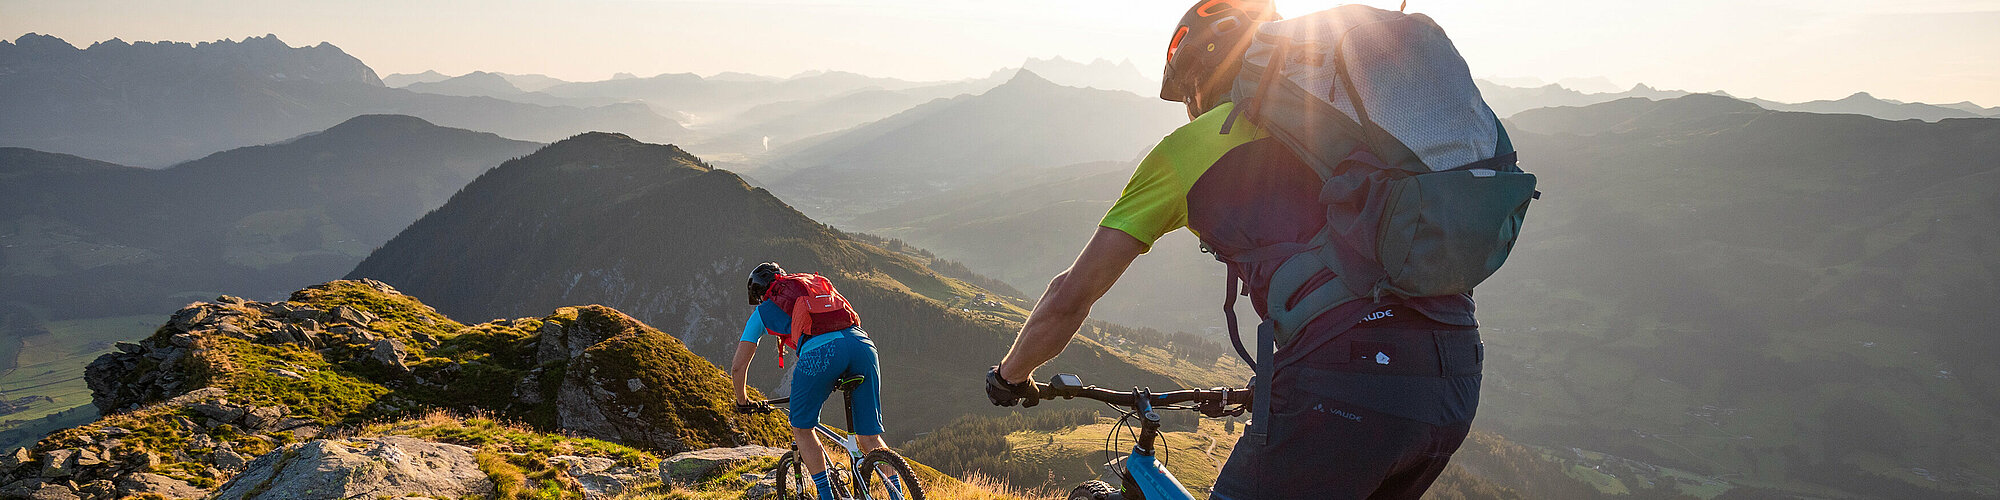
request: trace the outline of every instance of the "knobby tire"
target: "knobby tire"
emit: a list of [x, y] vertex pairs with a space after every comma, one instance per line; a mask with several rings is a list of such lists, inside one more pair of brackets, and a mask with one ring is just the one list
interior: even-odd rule
[[[790, 451], [780, 458], [774, 471], [777, 476], [776, 489], [778, 500], [819, 500], [817, 494], [817, 486], [813, 481], [809, 472], [804, 468], [795, 451]], [[826, 468], [832, 488], [837, 492], [845, 490], [847, 486], [844, 473], [829, 460]]]
[[1106, 500], [1117, 498], [1118, 491], [1105, 481], [1093, 480], [1078, 485], [1068, 496], [1068, 500]]
[[888, 478], [881, 475], [878, 467], [886, 467], [893, 470], [902, 488], [901, 500], [924, 500], [925, 496], [924, 490], [913, 471], [905, 459], [891, 450], [879, 449], [867, 453], [859, 468], [855, 471], [857, 478], [856, 487], [860, 497], [875, 500], [893, 500], [885, 486], [885, 482]]

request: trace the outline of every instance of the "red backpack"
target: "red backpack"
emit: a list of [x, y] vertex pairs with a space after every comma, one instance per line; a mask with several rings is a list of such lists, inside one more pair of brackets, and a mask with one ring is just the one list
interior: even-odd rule
[[767, 289], [764, 300], [773, 302], [782, 310], [789, 314], [792, 319], [790, 332], [778, 332], [782, 342], [781, 352], [785, 347], [796, 351], [801, 338], [850, 328], [859, 325], [859, 316], [826, 277], [811, 273], [779, 274]]

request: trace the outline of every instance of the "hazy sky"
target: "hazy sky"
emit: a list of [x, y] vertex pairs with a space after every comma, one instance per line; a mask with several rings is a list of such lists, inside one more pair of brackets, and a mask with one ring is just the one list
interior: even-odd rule
[[[1031, 57], [1131, 60], [1156, 79], [1171, 25], [1192, 2], [1181, 0], [685, 0], [451, 1], [433, 0], [0, 0], [0, 37], [36, 32], [58, 36], [82, 47], [103, 39], [201, 41], [273, 33], [295, 46], [331, 41], [386, 75], [434, 69], [454, 75], [476, 70], [545, 74], [571, 80], [599, 80], [621, 71], [642, 75], [737, 71], [784, 76], [813, 68], [924, 80], [976, 77]], [[1479, 76], [1540, 78], [1607, 77], [1624, 87], [1640, 81], [1657, 87], [1729, 93], [1788, 101], [1839, 98], [1864, 89], [1882, 98], [2000, 106], [2000, 0], [1684, 0], [1657, 2], [1614, 0], [1412, 0], [1409, 10], [1429, 13], [1446, 27]], [[1295, 16], [1350, 1], [1279, 0], [1280, 11]], [[1362, 2], [1394, 9], [1395, 0]]]

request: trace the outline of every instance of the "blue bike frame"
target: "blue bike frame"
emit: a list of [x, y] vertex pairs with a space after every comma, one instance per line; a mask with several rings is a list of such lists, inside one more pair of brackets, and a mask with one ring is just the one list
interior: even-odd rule
[[1140, 444], [1135, 445], [1124, 461], [1124, 473], [1140, 491], [1144, 498], [1151, 500], [1194, 500], [1193, 495], [1157, 460], [1153, 446], [1153, 439], [1160, 425], [1159, 416], [1153, 410], [1149, 397], [1139, 397], [1136, 409], [1143, 420]]

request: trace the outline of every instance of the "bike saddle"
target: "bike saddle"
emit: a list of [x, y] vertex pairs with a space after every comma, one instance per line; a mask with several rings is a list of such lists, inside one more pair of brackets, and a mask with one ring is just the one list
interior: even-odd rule
[[839, 379], [835, 383], [836, 390], [845, 391], [850, 391], [862, 384], [867, 378], [861, 375], [855, 375]]

